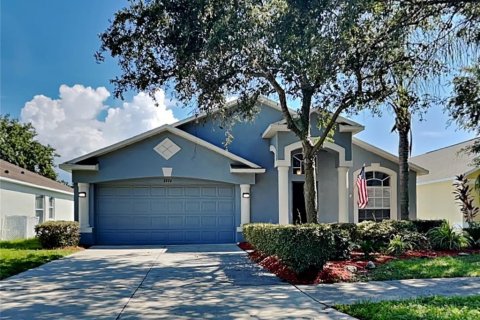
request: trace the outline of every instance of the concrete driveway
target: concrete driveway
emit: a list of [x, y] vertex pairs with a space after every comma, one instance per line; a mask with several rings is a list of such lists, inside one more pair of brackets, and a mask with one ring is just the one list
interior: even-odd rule
[[291, 285], [283, 282], [249, 261], [245, 253], [233, 245], [194, 245], [158, 247], [96, 247], [44, 265], [0, 282], [0, 319], [128, 319], [132, 318], [221, 319], [352, 319], [320, 303]]

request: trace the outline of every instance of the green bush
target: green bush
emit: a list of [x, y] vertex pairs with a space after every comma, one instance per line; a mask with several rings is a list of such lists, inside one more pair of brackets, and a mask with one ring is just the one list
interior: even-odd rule
[[387, 249], [387, 253], [397, 255], [401, 255], [407, 251], [407, 250], [411, 250], [413, 247], [412, 243], [408, 240], [398, 234], [393, 237], [390, 241]]
[[434, 249], [438, 249], [445, 250], [443, 249], [454, 250], [460, 250], [468, 245], [468, 239], [463, 232], [455, 230], [446, 220], [441, 225], [430, 230], [427, 234], [429, 238]]
[[426, 250], [431, 249], [431, 245], [429, 240], [426, 234], [424, 234], [417, 232], [407, 232], [400, 234], [404, 240], [408, 242], [412, 245], [412, 249], [422, 250]]
[[373, 251], [378, 251], [386, 248], [389, 243], [391, 238], [398, 233], [394, 223], [390, 220], [386, 220], [381, 222], [368, 221], [364, 221], [358, 224], [357, 227], [358, 238], [357, 241], [359, 243], [371, 243]]
[[445, 220], [440, 219], [438, 220], [415, 220], [411, 221], [414, 226], [415, 226], [417, 231], [420, 233], [426, 234], [432, 229], [441, 226], [442, 224]]
[[351, 251], [354, 247], [357, 236], [357, 229], [355, 223], [336, 223], [330, 224], [334, 237], [334, 241], [335, 245], [333, 254], [331, 259], [336, 260], [342, 260], [350, 258]]
[[478, 222], [474, 223], [470, 223], [470, 225], [468, 228], [464, 228], [464, 231], [468, 234], [470, 238], [471, 246], [474, 248], [480, 248], [480, 223]]
[[333, 255], [335, 246], [335, 236], [330, 225], [320, 224], [286, 225], [266, 224], [248, 224], [243, 226], [243, 230], [244, 238], [258, 250], [268, 255], [277, 256], [280, 260], [299, 274], [317, 270], [321, 270], [323, 266]]
[[43, 248], [49, 249], [52, 248], [57, 248], [73, 246], [78, 246], [80, 237], [79, 228], [78, 222], [74, 221], [48, 221], [43, 223], [36, 226], [35, 227], [36, 236], [41, 244]]

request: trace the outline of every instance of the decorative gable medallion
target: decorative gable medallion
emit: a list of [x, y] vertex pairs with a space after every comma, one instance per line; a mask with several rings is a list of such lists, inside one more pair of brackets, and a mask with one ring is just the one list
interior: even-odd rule
[[164, 158], [167, 160], [169, 159], [182, 149], [168, 138], [166, 138], [153, 149]]

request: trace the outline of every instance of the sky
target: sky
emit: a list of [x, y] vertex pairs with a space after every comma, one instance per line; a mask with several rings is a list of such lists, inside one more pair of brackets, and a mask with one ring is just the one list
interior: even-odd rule
[[[189, 116], [191, 110], [185, 109], [172, 101], [172, 92], [157, 91], [156, 96], [160, 106], [155, 107], [153, 99], [141, 92], [132, 92], [126, 95], [124, 102], [113, 98], [113, 86], [108, 81], [121, 73], [113, 58], [107, 58], [105, 63], [97, 64], [93, 55], [100, 45], [98, 34], [106, 29], [115, 12], [128, 4], [126, 0], [47, 0], [41, 1], [12, 0], [0, 2], [1, 37], [0, 66], [0, 112], [33, 124], [37, 131], [39, 141], [53, 146], [61, 156], [57, 161], [59, 163], [103, 147], [166, 123], [171, 123]], [[413, 156], [473, 138], [474, 134], [458, 130], [454, 124], [448, 125], [448, 116], [444, 114], [441, 105], [430, 109], [424, 117], [424, 122], [414, 117], [413, 130]], [[356, 136], [391, 153], [397, 154], [398, 136], [390, 131], [394, 122], [392, 114], [386, 112], [380, 117], [374, 117], [368, 112], [363, 112], [358, 115], [349, 117], [367, 128]], [[68, 179], [67, 175], [61, 171], [61, 177]]]

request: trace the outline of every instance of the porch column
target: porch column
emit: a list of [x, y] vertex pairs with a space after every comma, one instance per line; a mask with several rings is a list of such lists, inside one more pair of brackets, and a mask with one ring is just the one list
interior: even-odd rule
[[241, 227], [242, 225], [250, 223], [250, 185], [248, 184], [240, 184], [240, 188], [241, 204], [240, 203], [241, 211]]
[[348, 197], [349, 192], [348, 183], [348, 173], [349, 167], [340, 166], [337, 167], [338, 181], [338, 222], [344, 223], [349, 222]]
[[289, 216], [288, 212], [289, 204], [288, 199], [289, 201], [289, 185], [288, 180], [289, 170], [289, 166], [277, 166], [278, 174], [278, 189], [279, 223], [284, 225], [289, 223]]
[[80, 227], [80, 232], [85, 233], [92, 233], [92, 228], [90, 224], [89, 217], [89, 211], [90, 183], [78, 183], [78, 215]]

